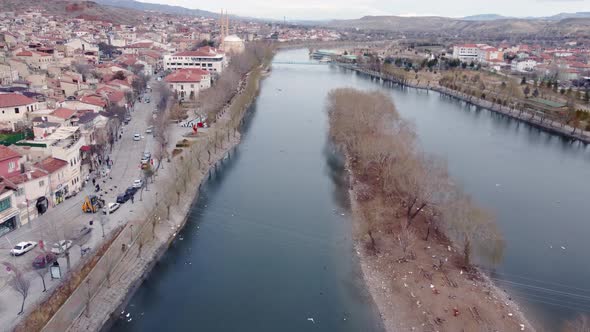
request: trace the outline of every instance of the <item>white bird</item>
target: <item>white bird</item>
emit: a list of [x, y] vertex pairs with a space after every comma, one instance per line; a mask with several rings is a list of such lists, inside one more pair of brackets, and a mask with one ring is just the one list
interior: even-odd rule
[[307, 318], [308, 321], [310, 321], [315, 324], [314, 318]]
[[563, 246], [562, 247], [561, 245], [561, 249], [564, 250], [567, 248]]
[[130, 317], [130, 313], [127, 313], [126, 317], [128, 317], [126, 318]]

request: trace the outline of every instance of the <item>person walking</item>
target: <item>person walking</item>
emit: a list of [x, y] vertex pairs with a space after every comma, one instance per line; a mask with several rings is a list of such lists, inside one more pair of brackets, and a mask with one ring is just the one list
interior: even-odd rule
[[131, 201], [133, 205], [134, 203], [134, 195], [131, 195]]

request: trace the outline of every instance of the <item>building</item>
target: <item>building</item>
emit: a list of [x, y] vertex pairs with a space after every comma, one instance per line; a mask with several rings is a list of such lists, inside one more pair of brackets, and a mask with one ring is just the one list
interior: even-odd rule
[[466, 62], [477, 61], [479, 56], [480, 50], [477, 44], [464, 44], [462, 45], [457, 45], [453, 47], [453, 53], [452, 57], [460, 60], [461, 61]]
[[26, 151], [28, 159], [36, 163], [39, 168], [43, 168], [42, 161], [49, 157], [62, 160], [67, 163], [61, 188], [54, 188], [57, 190], [61, 189], [66, 193], [80, 190], [82, 181], [81, 170], [81, 149], [85, 144], [85, 140], [78, 125], [69, 127], [61, 127], [43, 139], [41, 140], [25, 140], [17, 142], [15, 146], [20, 148], [21, 152]]
[[8, 181], [3, 179], [0, 183], [0, 236], [4, 235], [17, 228], [20, 227], [20, 210], [16, 207], [15, 198], [15, 193], [17, 189], [15, 186]]
[[0, 145], [0, 177], [9, 177], [19, 173], [20, 171], [20, 160], [22, 156], [17, 152], [5, 146]]
[[71, 191], [68, 189], [73, 187], [68, 182], [67, 176], [68, 168], [68, 162], [63, 160], [51, 157], [49, 157], [35, 164], [34, 167], [48, 175], [48, 195], [51, 202], [56, 205], [59, 204], [65, 200], [65, 196]]
[[27, 64], [33, 68], [38, 69], [46, 70], [55, 60], [52, 55], [46, 53], [34, 51], [23, 51], [16, 54], [16, 58], [24, 60]]
[[210, 46], [205, 46], [193, 51], [188, 51], [180, 52], [170, 55], [164, 55], [163, 65], [165, 70], [173, 70], [189, 68], [196, 68], [205, 70], [210, 72], [221, 73], [227, 64], [226, 63], [226, 58], [224, 53]]
[[180, 99], [195, 99], [198, 95], [200, 91], [209, 88], [211, 85], [211, 76], [210, 72], [200, 69], [194, 68], [196, 69], [180, 69], [172, 73], [165, 77], [165, 82], [169, 84], [170, 89], [176, 93]]
[[532, 59], [526, 59], [522, 60], [516, 60], [512, 61], [511, 65], [511, 69], [512, 71], [521, 72], [526, 72], [533, 71], [537, 65], [536, 61]]
[[226, 52], [232, 54], [238, 54], [243, 52], [245, 48], [245, 47], [244, 43], [242, 39], [235, 35], [229, 35], [224, 38], [222, 44], [222, 49]]
[[35, 111], [39, 108], [38, 102], [21, 94], [11, 93], [4, 94], [0, 94], [0, 122], [4, 123], [8, 127], [14, 129], [14, 125], [19, 122], [23, 122], [28, 120], [28, 114]]

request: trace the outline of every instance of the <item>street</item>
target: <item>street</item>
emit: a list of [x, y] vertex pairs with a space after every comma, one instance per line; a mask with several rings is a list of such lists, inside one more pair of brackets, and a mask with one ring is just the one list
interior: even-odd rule
[[[94, 214], [83, 212], [81, 206], [87, 194], [96, 194], [90, 180], [83, 190], [75, 196], [50, 209], [43, 215], [18, 229], [0, 238], [0, 262], [9, 262], [25, 272], [31, 284], [25, 308], [29, 308], [43, 296], [41, 279], [32, 268], [32, 261], [40, 252], [39, 247], [19, 257], [14, 257], [9, 254], [10, 249], [19, 241], [35, 241], [44, 240], [47, 248], [59, 239], [70, 239], [74, 240], [84, 226], [89, 226], [90, 219], [94, 221], [91, 233], [80, 241], [75, 242], [70, 251], [72, 269], [81, 258], [81, 247], [95, 249], [103, 240], [100, 220], [102, 216], [102, 211]], [[109, 156], [113, 163], [111, 171], [106, 177], [98, 178], [96, 183], [100, 185], [102, 197], [107, 204], [116, 201], [116, 196], [124, 192], [137, 179], [141, 178], [140, 160], [144, 151], [153, 152], [154, 140], [152, 135], [145, 132], [159, 97], [156, 92], [149, 92], [152, 102], [147, 104], [143, 102], [136, 104], [131, 112], [131, 120], [128, 125], [122, 126], [123, 130], [122, 138], [115, 143]], [[16, 315], [20, 307], [21, 297], [7, 283], [12, 274], [3, 268], [0, 274], [0, 322], [1, 330], [10, 330], [20, 317]], [[104, 226], [104, 232], [107, 234], [117, 226], [125, 223], [133, 217], [135, 207], [140, 208], [139, 198], [141, 194], [139, 190], [135, 195], [134, 203], [130, 200], [123, 204], [119, 209], [109, 216]], [[68, 272], [65, 258], [61, 257], [59, 261], [63, 276]], [[48, 272], [45, 279], [48, 288], [54, 288], [59, 282], [51, 281]], [[136, 132], [142, 136], [141, 141], [134, 141], [133, 136]]]

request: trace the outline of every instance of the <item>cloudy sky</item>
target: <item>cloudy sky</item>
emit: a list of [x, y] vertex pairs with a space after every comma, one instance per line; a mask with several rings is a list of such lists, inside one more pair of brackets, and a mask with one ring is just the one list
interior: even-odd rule
[[139, 0], [139, 1], [183, 6], [189, 8], [195, 8], [219, 12], [221, 8], [226, 8], [231, 14], [246, 16], [281, 19], [285, 16], [289, 19], [332, 19], [356, 18], [366, 15], [397, 15], [416, 16], [433, 15], [453, 17], [459, 17], [478, 14], [493, 13], [509, 16], [547, 16], [563, 12], [590, 11], [590, 0], [427, 0], [215, 0]]

